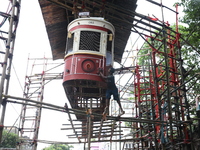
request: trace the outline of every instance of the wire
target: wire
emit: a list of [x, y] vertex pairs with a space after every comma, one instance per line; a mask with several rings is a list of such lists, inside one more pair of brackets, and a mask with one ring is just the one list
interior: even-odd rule
[[16, 71], [13, 63], [12, 62], [12, 67], [14, 71], [18, 82], [21, 88], [21, 89], [23, 93], [23, 88], [18, 76], [17, 72]]

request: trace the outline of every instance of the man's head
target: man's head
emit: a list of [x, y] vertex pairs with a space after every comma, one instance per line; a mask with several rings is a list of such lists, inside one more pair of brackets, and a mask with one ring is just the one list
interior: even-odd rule
[[111, 75], [112, 74], [116, 71], [115, 70], [112, 66], [111, 69], [110, 67], [108, 71]]

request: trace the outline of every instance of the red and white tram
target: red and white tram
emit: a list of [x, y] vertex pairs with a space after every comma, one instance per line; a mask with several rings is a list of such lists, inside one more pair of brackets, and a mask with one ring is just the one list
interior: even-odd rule
[[[102, 68], [104, 75], [107, 75], [106, 71], [109, 66], [113, 64], [113, 56], [114, 34], [114, 26], [110, 23], [106, 21], [102, 18], [95, 17], [93, 18], [79, 18], [71, 22], [68, 26], [68, 32], [66, 48], [66, 54], [64, 59], [65, 63], [63, 78], [63, 85], [68, 99], [70, 103], [72, 108], [84, 110], [87, 109], [91, 109], [95, 113], [103, 113], [105, 105], [105, 100], [106, 84], [103, 80], [98, 73], [100, 68]], [[82, 116], [76, 115], [78, 119], [82, 119]]]

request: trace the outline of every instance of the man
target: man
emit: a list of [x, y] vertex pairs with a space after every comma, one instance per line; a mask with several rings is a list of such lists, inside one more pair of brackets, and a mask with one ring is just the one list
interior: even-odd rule
[[[106, 98], [106, 105], [109, 105], [108, 104], [108, 103], [111, 97], [112, 94], [115, 101], [116, 100], [120, 108], [121, 112], [120, 116], [121, 115], [122, 115], [126, 112], [124, 111], [123, 111], [119, 97], [118, 90], [117, 86], [116, 88], [115, 79], [113, 74], [115, 71], [116, 70], [112, 67], [111, 66], [108, 70], [108, 74], [109, 74], [108, 76], [104, 76], [102, 72], [102, 70], [100, 70], [99, 75], [100, 73], [101, 77], [105, 79], [107, 83]], [[107, 106], [105, 106], [107, 107], [109, 106]]]

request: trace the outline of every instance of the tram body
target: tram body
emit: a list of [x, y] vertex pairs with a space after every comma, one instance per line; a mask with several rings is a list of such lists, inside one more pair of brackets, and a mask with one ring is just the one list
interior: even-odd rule
[[[114, 26], [110, 23], [106, 21], [103, 18], [95, 17], [93, 18], [78, 18], [71, 22], [68, 26], [68, 32], [66, 48], [66, 54], [64, 59], [65, 63], [64, 71], [63, 76], [63, 86], [65, 90], [68, 99], [70, 103], [72, 108], [82, 110], [86, 110], [90, 109], [94, 113], [102, 114], [106, 105], [105, 95], [106, 89], [106, 83], [99, 74], [99, 69], [102, 69], [104, 75], [107, 75], [107, 71], [109, 66], [113, 64], [113, 56], [114, 34]], [[77, 114], [76, 116], [79, 120], [83, 119], [83, 116]], [[93, 118], [97, 120], [100, 118]]]

